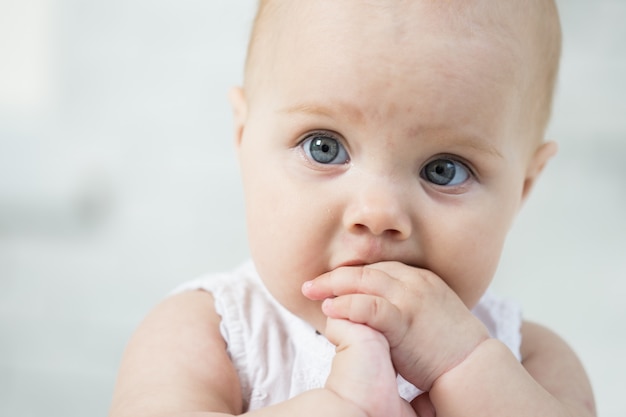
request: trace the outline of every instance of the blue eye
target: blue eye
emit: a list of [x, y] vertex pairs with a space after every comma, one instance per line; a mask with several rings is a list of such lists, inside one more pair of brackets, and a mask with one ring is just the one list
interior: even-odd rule
[[471, 176], [470, 172], [465, 165], [452, 159], [444, 158], [440, 158], [428, 163], [423, 169], [421, 175], [423, 178], [432, 183], [441, 186], [454, 186], [462, 184]]
[[344, 164], [349, 161], [349, 157], [345, 148], [337, 139], [327, 134], [319, 133], [312, 133], [302, 144], [305, 153], [308, 158], [313, 160], [318, 163], [323, 164]]

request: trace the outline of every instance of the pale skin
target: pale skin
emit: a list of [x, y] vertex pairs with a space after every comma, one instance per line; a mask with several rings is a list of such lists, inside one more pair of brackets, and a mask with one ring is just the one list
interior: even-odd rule
[[[490, 338], [485, 328], [470, 312], [492, 281], [507, 232], [540, 173], [556, 149], [553, 143], [535, 140], [522, 117], [519, 84], [524, 77], [513, 63], [530, 58], [525, 48], [503, 47], [488, 30], [473, 36], [460, 32], [432, 2], [396, 2], [381, 9], [357, 0], [318, 0], [306, 3], [285, 1], [284, 18], [271, 23], [283, 35], [272, 42], [271, 67], [261, 65], [245, 89], [233, 89], [231, 100], [235, 115], [235, 135], [246, 199], [250, 245], [255, 264], [269, 292], [289, 310], [322, 332], [338, 348], [326, 386], [267, 408], [246, 413], [255, 416], [521, 416], [595, 416], [592, 392], [584, 371], [573, 351], [555, 334], [535, 324], [523, 323], [522, 363], [500, 342]], [[241, 415], [243, 411], [238, 377], [227, 355], [210, 293], [192, 292], [168, 298], [149, 315], [130, 342], [121, 367], [110, 417]], [[408, 403], [397, 395], [396, 372], [427, 393]]]

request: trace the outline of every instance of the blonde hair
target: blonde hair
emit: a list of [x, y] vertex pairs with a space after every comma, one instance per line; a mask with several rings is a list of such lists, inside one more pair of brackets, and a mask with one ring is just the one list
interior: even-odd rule
[[247, 50], [244, 72], [244, 86], [246, 90], [250, 89], [251, 81], [254, 77], [253, 73], [253, 69], [259, 65], [257, 61], [260, 59], [258, 51], [262, 49], [265, 51], [272, 50], [269, 48], [262, 48], [261, 43], [271, 44], [273, 40], [277, 39], [280, 35], [277, 31], [266, 28], [270, 23], [271, 19], [268, 16], [274, 16], [278, 14], [285, 2], [266, 0], [259, 0], [255, 17], [253, 22]]

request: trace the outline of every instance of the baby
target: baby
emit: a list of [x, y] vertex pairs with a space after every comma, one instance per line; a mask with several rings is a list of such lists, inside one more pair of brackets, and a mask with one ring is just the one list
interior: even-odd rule
[[236, 142], [244, 186], [252, 260], [233, 272], [203, 277], [185, 285], [155, 309], [138, 329], [125, 352], [111, 410], [111, 417], [256, 415], [261, 416], [438, 416], [595, 416], [589, 380], [575, 355], [558, 336], [538, 325], [522, 322], [516, 306], [488, 292], [510, 225], [557, 146], [542, 139], [549, 116], [560, 51], [560, 30], [556, 8], [551, 0], [261, 0], [248, 52], [244, 86], [232, 91]]

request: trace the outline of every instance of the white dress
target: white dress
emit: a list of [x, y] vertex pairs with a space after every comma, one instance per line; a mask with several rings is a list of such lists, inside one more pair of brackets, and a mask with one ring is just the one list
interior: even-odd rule
[[[264, 286], [251, 260], [238, 268], [228, 273], [204, 275], [175, 289], [174, 293], [192, 290], [204, 290], [211, 293], [215, 300], [216, 311], [221, 317], [220, 331], [227, 345], [227, 351], [238, 373], [241, 385], [245, 411], [253, 410], [284, 401], [308, 390], [324, 387], [336, 348], [310, 325], [287, 310], [273, 298]], [[520, 361], [521, 329], [521, 311], [516, 303], [500, 299], [488, 291], [471, 312], [486, 325], [491, 336], [498, 339], [510, 348]], [[410, 401], [422, 392], [403, 379], [398, 377], [399, 394]]]

